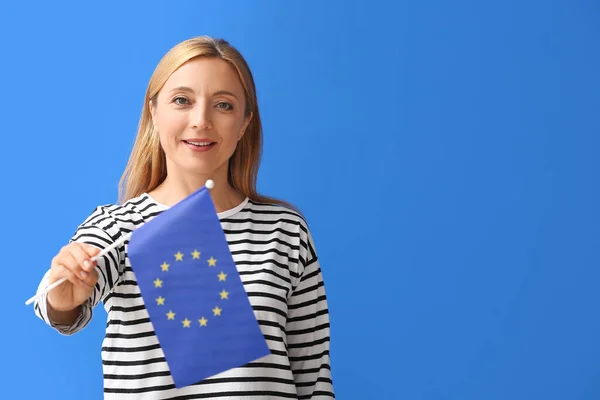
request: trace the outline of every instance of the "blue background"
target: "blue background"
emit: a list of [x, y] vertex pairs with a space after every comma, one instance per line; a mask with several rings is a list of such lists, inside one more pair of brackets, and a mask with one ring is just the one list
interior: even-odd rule
[[0, 335], [3, 346], [0, 398], [102, 399], [101, 349], [106, 312], [99, 306], [89, 327], [73, 337], [61, 337], [43, 324], [24, 303], [34, 292], [52, 257], [96, 205], [115, 202], [117, 184], [131, 149], [149, 76], [162, 55], [177, 42], [202, 34], [226, 37], [244, 53], [255, 75], [265, 131], [265, 153], [258, 186], [262, 192], [293, 201], [307, 216], [322, 262], [331, 311], [333, 379], [338, 399], [512, 399], [600, 399], [599, 242], [600, 117], [600, 4], [587, 0], [510, 0], [500, 2], [423, 0], [387, 2], [315, 1], [294, 3], [274, 0], [255, 2], [140, 2], [5, 2], [0, 5], [2, 178], [3, 276], [0, 300], [6, 311]]

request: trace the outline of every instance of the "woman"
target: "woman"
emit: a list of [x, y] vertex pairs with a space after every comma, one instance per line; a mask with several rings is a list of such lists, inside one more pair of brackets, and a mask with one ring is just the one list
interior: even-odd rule
[[[92, 316], [92, 310], [101, 300], [108, 314], [108, 323], [102, 350], [105, 398], [189, 399], [194, 398], [333, 398], [329, 356], [329, 315], [320, 267], [306, 222], [293, 208], [280, 201], [259, 195], [256, 190], [262, 131], [253, 77], [243, 57], [224, 40], [200, 37], [182, 42], [169, 51], [159, 63], [150, 80], [135, 144], [121, 183], [120, 204], [99, 206], [78, 228], [71, 240], [54, 258], [38, 289], [38, 293], [50, 284], [64, 277], [69, 280], [37, 300], [34, 307], [36, 314], [61, 334], [71, 335], [84, 328]], [[150, 322], [127, 255], [127, 242], [94, 262], [89, 260], [106, 247], [203, 186], [208, 178], [216, 182], [211, 194], [232, 254], [271, 354], [246, 366], [230, 370], [191, 386], [176, 389]]]

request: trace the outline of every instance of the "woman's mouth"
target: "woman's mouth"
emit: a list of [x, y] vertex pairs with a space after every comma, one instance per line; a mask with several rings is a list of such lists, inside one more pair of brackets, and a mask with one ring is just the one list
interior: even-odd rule
[[207, 140], [197, 140], [193, 139], [195, 140], [183, 140], [187, 147], [195, 151], [207, 151], [213, 148], [216, 144], [216, 142], [214, 142]]

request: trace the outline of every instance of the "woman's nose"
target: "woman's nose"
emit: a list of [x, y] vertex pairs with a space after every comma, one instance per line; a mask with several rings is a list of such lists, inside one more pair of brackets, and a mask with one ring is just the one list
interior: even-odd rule
[[196, 105], [192, 113], [191, 119], [192, 127], [198, 129], [203, 130], [212, 128], [212, 125], [210, 108], [206, 105], [199, 102]]

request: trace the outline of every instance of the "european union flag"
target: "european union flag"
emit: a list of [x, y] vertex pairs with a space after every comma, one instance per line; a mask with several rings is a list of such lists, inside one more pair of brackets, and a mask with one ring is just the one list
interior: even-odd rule
[[208, 189], [203, 187], [183, 200], [134, 231], [131, 237], [128, 249], [129, 258], [152, 324], [164, 354], [176, 387], [181, 387], [196, 383], [215, 374], [244, 365], [271, 353], [256, 319], [231, 254]]

